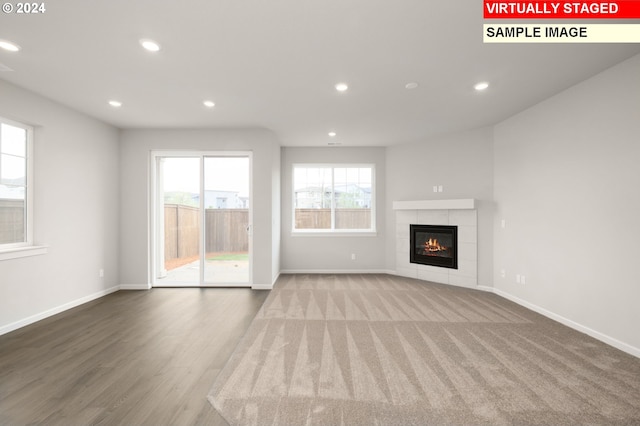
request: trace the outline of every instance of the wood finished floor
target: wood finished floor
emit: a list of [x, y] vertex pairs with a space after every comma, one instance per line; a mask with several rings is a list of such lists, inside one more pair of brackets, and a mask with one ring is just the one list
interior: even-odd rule
[[137, 292], [120, 291], [0, 337], [0, 425], [44, 424], [49, 425], [200, 425], [227, 425], [205, 398], [215, 378], [228, 359], [267, 296], [269, 292], [244, 289], [164, 289]]

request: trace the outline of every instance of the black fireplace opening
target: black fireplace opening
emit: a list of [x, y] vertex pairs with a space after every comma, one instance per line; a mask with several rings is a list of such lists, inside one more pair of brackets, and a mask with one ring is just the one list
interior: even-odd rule
[[439, 225], [420, 225], [410, 224], [410, 262], [420, 264], [456, 269], [458, 268], [457, 263], [457, 226]]

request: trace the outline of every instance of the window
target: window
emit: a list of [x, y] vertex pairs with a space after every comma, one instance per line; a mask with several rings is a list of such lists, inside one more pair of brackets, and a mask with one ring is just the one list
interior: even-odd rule
[[32, 241], [31, 164], [32, 136], [33, 130], [29, 127], [0, 117], [0, 251], [18, 249], [32, 245]]
[[294, 165], [293, 170], [293, 231], [326, 232], [375, 231], [374, 165]]

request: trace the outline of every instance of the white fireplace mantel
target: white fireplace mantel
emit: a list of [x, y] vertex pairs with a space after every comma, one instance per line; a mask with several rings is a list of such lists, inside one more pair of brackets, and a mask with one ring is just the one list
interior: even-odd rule
[[[396, 227], [396, 254], [395, 273], [399, 275], [434, 282], [473, 288], [477, 287], [477, 211], [475, 199], [441, 199], [435, 200], [393, 201], [393, 205]], [[410, 258], [410, 224], [439, 225], [445, 225], [456, 226], [458, 230], [458, 265], [457, 269], [411, 263]]]
[[402, 201], [393, 201], [393, 210], [447, 210], [470, 209], [475, 209], [475, 199], [451, 199], [447, 200], [424, 200]]

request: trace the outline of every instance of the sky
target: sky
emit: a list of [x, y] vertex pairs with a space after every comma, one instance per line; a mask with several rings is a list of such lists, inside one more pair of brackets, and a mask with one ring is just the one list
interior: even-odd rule
[[334, 185], [338, 186], [350, 183], [355, 184], [363, 188], [370, 188], [372, 183], [372, 175], [370, 167], [316, 167], [296, 166], [294, 169], [294, 189], [299, 189], [309, 187], [318, 187], [331, 186], [332, 178], [331, 172], [333, 172]]
[[[249, 193], [250, 161], [248, 157], [205, 157], [205, 190], [218, 190], [237, 191], [241, 197], [248, 197]], [[164, 192], [182, 191], [192, 193], [199, 193], [200, 171], [200, 158], [179, 158], [173, 157], [164, 159]]]
[[[0, 187], [1, 197], [23, 199], [25, 193], [24, 188], [26, 173], [26, 130], [3, 123], [0, 125]], [[21, 185], [16, 189], [15, 185]]]

